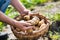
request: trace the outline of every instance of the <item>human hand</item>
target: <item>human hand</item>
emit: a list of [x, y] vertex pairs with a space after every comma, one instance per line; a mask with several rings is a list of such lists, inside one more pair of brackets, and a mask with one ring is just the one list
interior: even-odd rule
[[31, 14], [33, 14], [30, 10], [26, 9], [20, 14], [23, 16]]
[[21, 29], [23, 31], [25, 31], [29, 29], [33, 29], [36, 28], [29, 23], [25, 22], [21, 22], [17, 21], [17, 23], [16, 21], [14, 27]]
[[35, 15], [39, 15], [39, 13], [34, 13], [31, 11], [27, 9], [23, 11], [26, 13], [28, 13], [23, 16], [28, 15], [32, 16]]

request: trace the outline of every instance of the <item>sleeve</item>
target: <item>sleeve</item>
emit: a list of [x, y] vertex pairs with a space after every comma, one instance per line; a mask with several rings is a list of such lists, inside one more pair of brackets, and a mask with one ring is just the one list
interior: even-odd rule
[[10, 3], [11, 0], [5, 0], [5, 1], [0, 10], [3, 12], [5, 12], [7, 8]]

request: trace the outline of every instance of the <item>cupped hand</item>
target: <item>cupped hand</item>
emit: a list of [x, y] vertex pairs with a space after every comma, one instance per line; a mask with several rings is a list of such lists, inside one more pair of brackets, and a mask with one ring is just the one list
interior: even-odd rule
[[25, 31], [29, 29], [34, 29], [36, 28], [29, 23], [25, 22], [16, 21], [14, 27], [21, 29], [23, 31]]
[[31, 14], [33, 14], [30, 10], [26, 9], [20, 14], [23, 16]]
[[39, 15], [39, 13], [34, 13], [31, 11], [27, 9], [23, 11], [26, 13], [24, 13], [25, 15], [23, 16], [27, 15], [31, 16], [35, 15]]

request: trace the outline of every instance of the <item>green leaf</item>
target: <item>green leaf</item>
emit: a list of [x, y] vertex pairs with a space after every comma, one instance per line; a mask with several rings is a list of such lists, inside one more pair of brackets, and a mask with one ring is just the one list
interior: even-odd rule
[[55, 21], [56, 20], [60, 20], [60, 14], [58, 13], [57, 12], [54, 16]]

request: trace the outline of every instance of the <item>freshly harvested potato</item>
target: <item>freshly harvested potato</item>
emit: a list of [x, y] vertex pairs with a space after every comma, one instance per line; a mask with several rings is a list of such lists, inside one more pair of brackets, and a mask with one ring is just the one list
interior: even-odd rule
[[25, 21], [26, 20], [30, 20], [30, 16], [29, 15], [25, 15], [27, 16], [24, 16]]
[[44, 24], [41, 25], [39, 29], [40, 29], [46, 26], [45, 22]]
[[33, 16], [35, 17], [31, 20], [34, 21], [37, 25], [40, 19], [36, 16]]
[[27, 33], [30, 34], [33, 32], [33, 29], [30, 29], [26, 30]]
[[40, 22], [39, 20], [38, 26], [42, 26], [40, 25], [44, 24], [44, 20], [43, 18]]
[[18, 21], [22, 19], [21, 15], [15, 18], [17, 21]]
[[16, 31], [20, 32], [21, 30], [18, 28], [16, 28]]
[[16, 20], [20, 20], [20, 18], [16, 18]]
[[40, 27], [36, 26], [35, 31], [39, 30], [39, 28]]
[[31, 25], [35, 25], [35, 22], [31, 20], [30, 20], [26, 22], [33, 24]]
[[[25, 25], [26, 26], [30, 25], [31, 27], [32, 25], [32, 24], [24, 20], [21, 20], [20, 23]], [[29, 25], [26, 25], [27, 24]]]
[[39, 18], [35, 16], [33, 19], [28, 21], [30, 23], [33, 25], [37, 25], [38, 24], [40, 19]]

